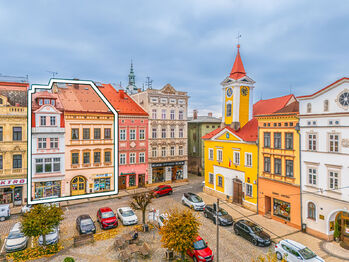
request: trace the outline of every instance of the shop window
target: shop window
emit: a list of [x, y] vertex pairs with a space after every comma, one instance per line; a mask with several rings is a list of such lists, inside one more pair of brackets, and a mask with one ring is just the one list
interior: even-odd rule
[[36, 182], [35, 185], [35, 199], [47, 198], [60, 197], [61, 191], [61, 185], [60, 181], [49, 181], [47, 182]]
[[145, 130], [144, 129], [140, 129], [139, 132], [139, 138], [140, 140], [144, 140], [145, 138]]
[[280, 132], [276, 132], [275, 134], [274, 132], [274, 148], [279, 149], [281, 149], [281, 134]]
[[145, 154], [146, 153], [143, 152], [139, 153], [139, 163], [145, 163]]
[[106, 151], [105, 153], [104, 151], [104, 162], [107, 163], [111, 163], [111, 152], [110, 151]]
[[126, 139], [126, 129], [120, 129], [120, 139], [121, 141], [125, 141]]
[[110, 178], [97, 178], [99, 179], [94, 179], [94, 191], [96, 192], [110, 190]]
[[120, 165], [122, 165], [126, 164], [126, 154], [122, 153], [124, 154], [120, 154]]
[[14, 155], [13, 156], [13, 169], [18, 169], [22, 168], [22, 155], [18, 154]]
[[130, 129], [130, 140], [136, 140], [136, 130], [134, 129]]
[[12, 199], [13, 191], [11, 188], [0, 188], [0, 204], [7, 204], [12, 203]]
[[84, 152], [83, 155], [83, 163], [86, 164], [90, 164], [90, 152]]
[[22, 139], [22, 127], [13, 127], [13, 141], [21, 141]]
[[90, 128], [83, 128], [83, 139], [86, 140], [90, 139]]
[[94, 128], [94, 139], [101, 139], [101, 128]]
[[101, 161], [101, 152], [94, 152], [94, 163], [100, 163]]
[[284, 219], [290, 221], [290, 210], [291, 206], [290, 203], [277, 199], [274, 198], [273, 201], [274, 202], [273, 207], [273, 213], [274, 215]]
[[264, 132], [264, 147], [269, 148], [270, 148], [271, 144], [270, 139], [270, 132]]
[[72, 128], [71, 131], [71, 136], [72, 140], [78, 140], [79, 138], [79, 129], [77, 128]]
[[72, 153], [72, 165], [76, 165], [79, 164], [79, 153]]
[[4, 127], [0, 126], [0, 141], [3, 141], [3, 128]]
[[154, 167], [152, 170], [152, 183], [157, 183], [165, 181], [165, 168], [163, 167]]
[[40, 125], [42, 126], [46, 126], [46, 116], [40, 116]]
[[56, 126], [56, 117], [54, 116], [50, 116], [50, 125], [52, 126]]
[[313, 202], [309, 202], [308, 205], [307, 210], [308, 208], [308, 218], [311, 219], [315, 220], [316, 218], [316, 207], [314, 203]]
[[271, 161], [270, 157], [264, 157], [264, 172], [270, 173], [271, 171]]
[[253, 195], [253, 186], [251, 184], [247, 184], [246, 182], [246, 194], [248, 197], [252, 197]]
[[137, 186], [136, 185], [136, 175], [129, 175], [129, 187]]
[[209, 173], [209, 184], [213, 184], [212, 185], [214, 184], [214, 174], [213, 173]]
[[285, 143], [286, 149], [293, 149], [293, 133], [285, 133]]
[[53, 149], [58, 149], [58, 140], [59, 142], [58, 138], [50, 138], [50, 148]]
[[104, 131], [104, 138], [107, 139], [111, 139], [111, 128], [105, 128]]

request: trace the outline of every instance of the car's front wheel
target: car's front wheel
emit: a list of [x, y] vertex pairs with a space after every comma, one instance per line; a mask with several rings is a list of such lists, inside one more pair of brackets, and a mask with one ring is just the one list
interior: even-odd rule
[[258, 246], [258, 242], [254, 237], [252, 240], [253, 245]]
[[277, 259], [280, 261], [281, 261], [283, 257], [282, 258], [282, 254], [280, 252], [276, 252]]
[[208, 218], [208, 216], [206, 212], [204, 212], [204, 217], [207, 218]]
[[156, 194], [155, 197], [158, 198], [159, 198], [159, 194]]
[[236, 235], [239, 235], [239, 231], [235, 228], [234, 227], [234, 231]]
[[193, 257], [193, 261], [196, 262], [198, 261], [196, 257], [194, 255]]
[[168, 194], [171, 195], [172, 195], [173, 192], [171, 191], [170, 190]]

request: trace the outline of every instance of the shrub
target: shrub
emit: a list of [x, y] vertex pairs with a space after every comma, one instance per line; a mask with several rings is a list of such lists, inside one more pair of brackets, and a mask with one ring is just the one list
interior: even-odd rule
[[75, 262], [74, 258], [70, 257], [66, 257], [63, 262]]

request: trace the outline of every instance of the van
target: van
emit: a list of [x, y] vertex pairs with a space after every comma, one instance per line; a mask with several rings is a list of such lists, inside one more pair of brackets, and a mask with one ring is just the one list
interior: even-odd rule
[[0, 205], [0, 221], [4, 221], [4, 220], [9, 218], [10, 216], [10, 205], [8, 204], [2, 204], [4, 205]]

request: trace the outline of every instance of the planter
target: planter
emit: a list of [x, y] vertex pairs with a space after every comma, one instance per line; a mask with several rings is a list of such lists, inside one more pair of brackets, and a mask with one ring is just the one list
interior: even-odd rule
[[340, 241], [340, 237], [335, 237], [334, 239], [338, 244]]

